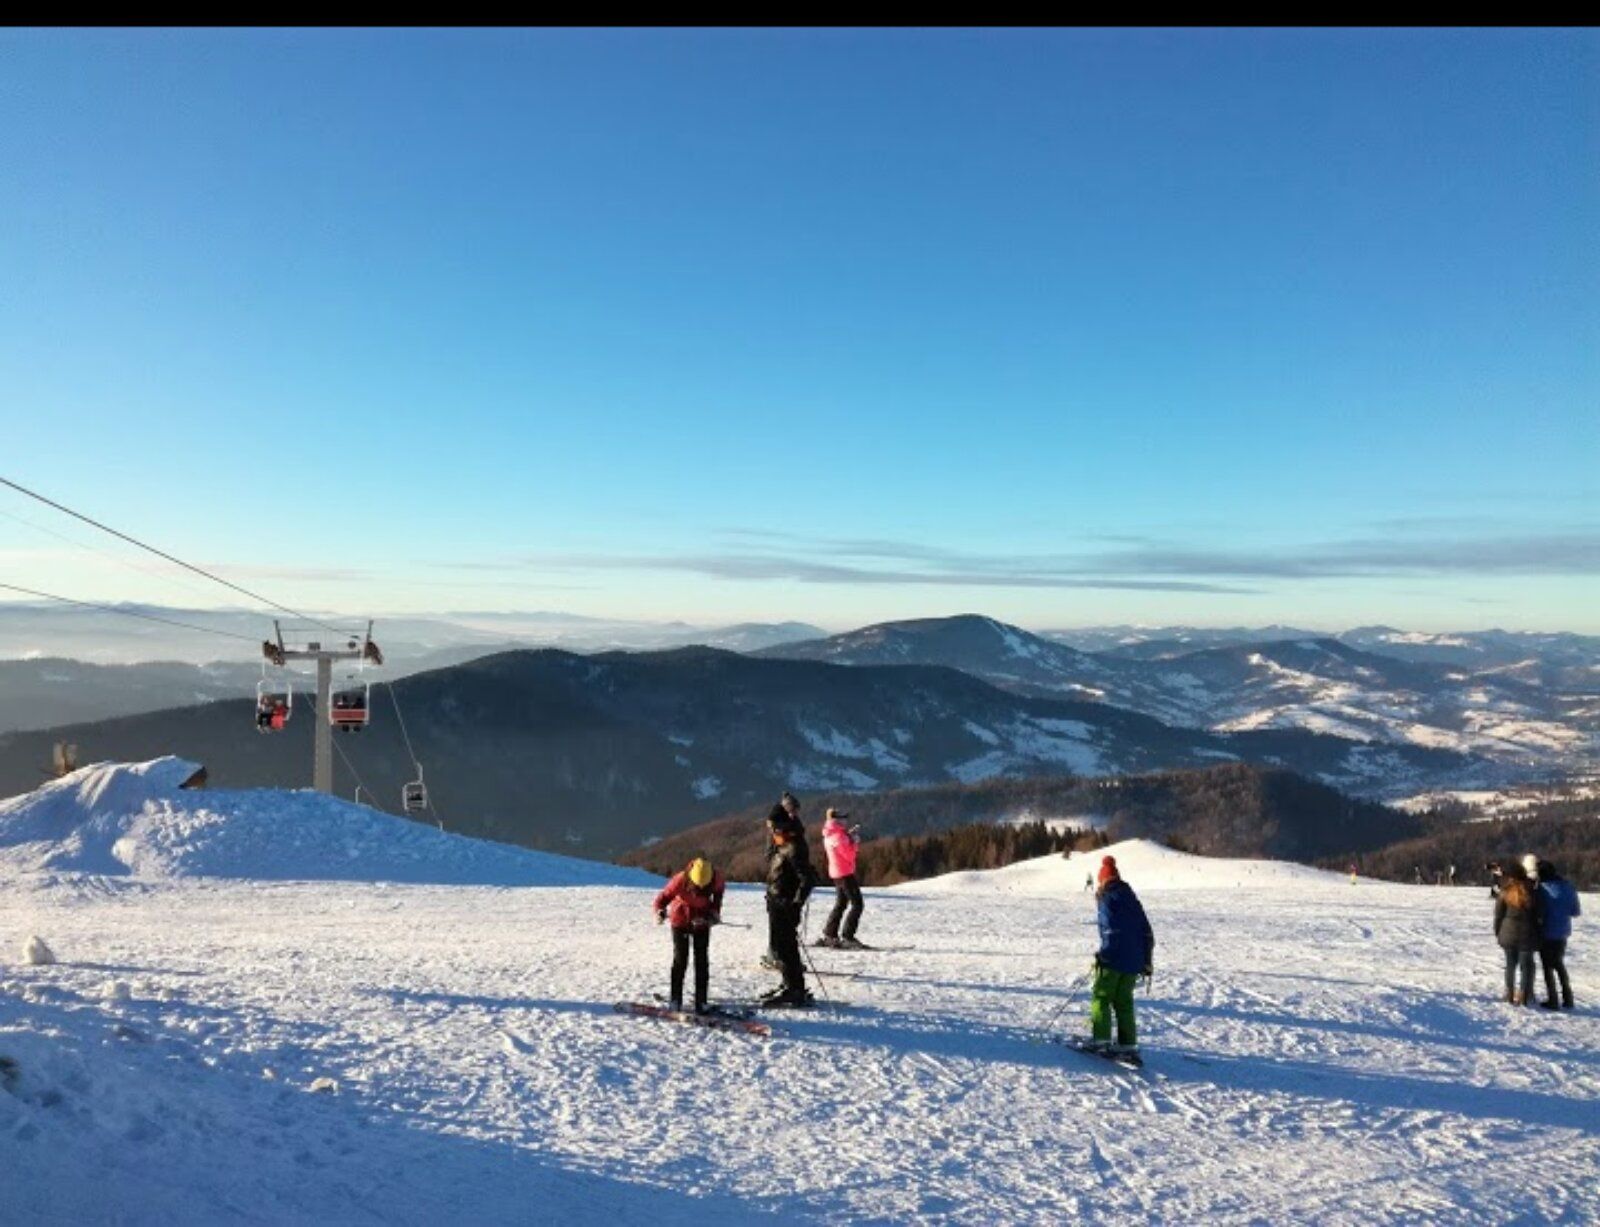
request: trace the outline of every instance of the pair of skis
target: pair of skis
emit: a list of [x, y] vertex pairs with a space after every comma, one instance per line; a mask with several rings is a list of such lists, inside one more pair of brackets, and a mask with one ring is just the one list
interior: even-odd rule
[[1137, 1052], [1129, 1052], [1106, 1048], [1080, 1036], [1051, 1035], [1047, 1037], [1050, 1041], [1072, 1049], [1083, 1054], [1093, 1056], [1129, 1070], [1143, 1070], [1144, 1062]]
[[[702, 1012], [673, 1008], [670, 1002], [658, 995], [654, 1002], [624, 1001], [615, 1002], [613, 1008], [617, 1013], [658, 1019], [711, 1029], [735, 1031], [767, 1038], [773, 1033], [770, 1025], [756, 1017], [758, 1011], [770, 1010], [813, 1009], [812, 1005], [798, 1006], [770, 1000], [725, 1002], [714, 1005]], [[831, 1002], [829, 1008], [838, 1009], [841, 1003]]]
[[735, 1031], [764, 1038], [771, 1037], [772, 1026], [753, 1017], [754, 1010], [735, 1006], [718, 1006], [702, 1012], [672, 1008], [670, 1004], [629, 1001], [616, 1002], [613, 1009], [618, 1013], [652, 1018], [710, 1029]]

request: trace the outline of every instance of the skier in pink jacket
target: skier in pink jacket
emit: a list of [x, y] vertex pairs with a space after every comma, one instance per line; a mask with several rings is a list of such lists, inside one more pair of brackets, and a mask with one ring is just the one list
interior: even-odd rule
[[860, 841], [859, 827], [845, 827], [845, 821], [849, 815], [829, 808], [822, 829], [830, 876], [837, 890], [837, 897], [818, 945], [840, 949], [863, 949], [867, 948], [855, 936], [864, 904], [856, 873], [857, 848]]

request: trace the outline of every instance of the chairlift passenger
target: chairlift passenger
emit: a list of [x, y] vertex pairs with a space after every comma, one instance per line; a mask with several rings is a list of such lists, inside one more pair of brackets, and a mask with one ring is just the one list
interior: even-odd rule
[[368, 721], [368, 686], [360, 682], [334, 692], [330, 708], [330, 720], [333, 726], [347, 732], [359, 731]]

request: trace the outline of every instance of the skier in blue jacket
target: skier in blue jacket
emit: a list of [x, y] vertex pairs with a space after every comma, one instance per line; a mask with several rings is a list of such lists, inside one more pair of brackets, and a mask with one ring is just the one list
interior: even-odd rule
[[[1154, 934], [1134, 890], [1121, 879], [1114, 857], [1104, 856], [1098, 875], [1097, 906], [1100, 947], [1095, 957], [1090, 1016], [1092, 1035], [1091, 1047], [1115, 1057], [1135, 1062], [1139, 1060], [1133, 991], [1138, 978], [1153, 973]], [[1116, 1021], [1117, 1042], [1111, 1043], [1112, 1015]]]
[[[1537, 890], [1544, 896], [1543, 923], [1539, 949], [1547, 995], [1541, 1004], [1545, 1009], [1573, 1008], [1573, 996], [1570, 981], [1564, 960], [1565, 948], [1572, 931], [1572, 919], [1582, 914], [1578, 893], [1571, 882], [1562, 878], [1549, 861], [1537, 861]], [[1557, 980], [1561, 988], [1559, 1002], [1557, 998]]]

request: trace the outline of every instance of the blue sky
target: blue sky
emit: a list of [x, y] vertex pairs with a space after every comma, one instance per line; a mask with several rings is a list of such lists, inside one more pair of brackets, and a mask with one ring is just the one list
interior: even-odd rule
[[[0, 41], [0, 472], [295, 605], [355, 611], [537, 609], [703, 621], [797, 618], [832, 626], [975, 609], [1035, 627], [1118, 621], [1600, 629], [1600, 38], [1591, 32], [7, 32]], [[13, 517], [88, 539], [42, 509], [0, 492], [0, 578], [86, 598], [198, 603], [203, 594], [72, 549]]]

